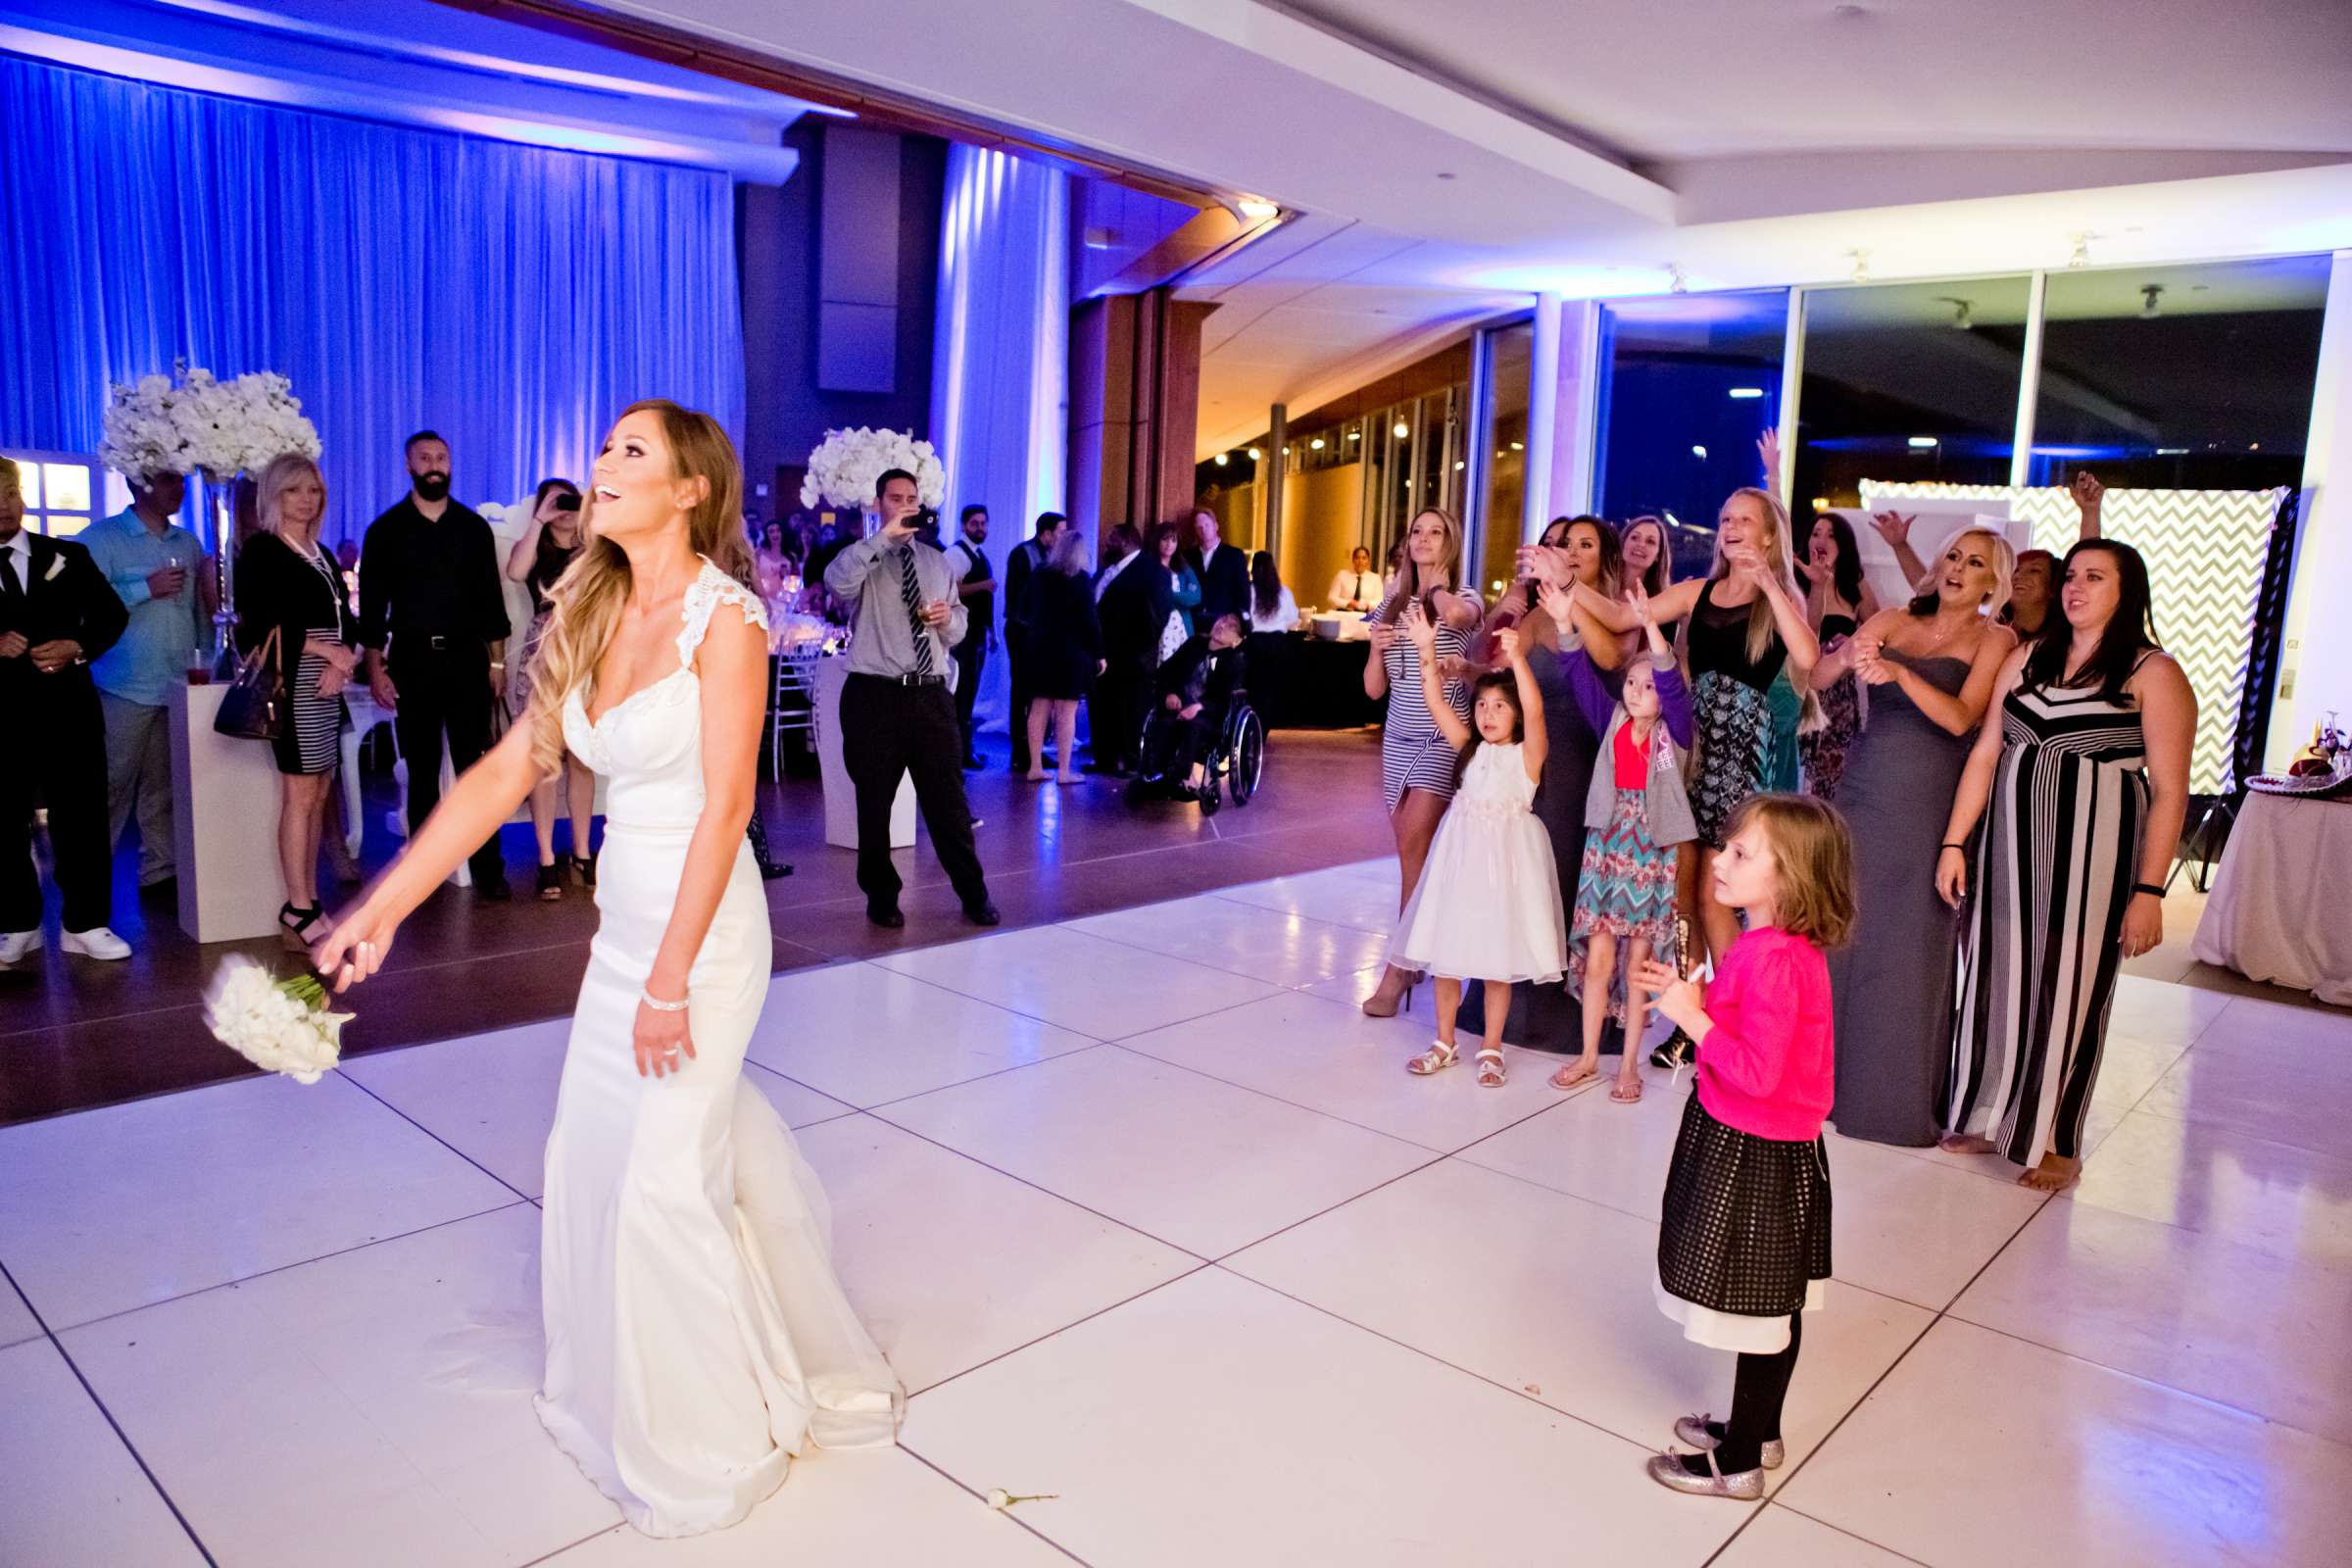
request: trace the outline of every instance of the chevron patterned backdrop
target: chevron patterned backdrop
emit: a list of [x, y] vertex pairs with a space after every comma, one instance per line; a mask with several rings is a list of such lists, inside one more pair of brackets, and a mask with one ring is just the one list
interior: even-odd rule
[[[2189, 787], [2193, 793], [2222, 794], [2231, 789], [2231, 751], [2251, 642], [2254, 612], [2271, 530], [2286, 491], [2108, 490], [2103, 503], [2102, 532], [2137, 548], [2149, 564], [2156, 628], [2166, 650], [2181, 663], [2198, 698], [2199, 717]], [[2067, 489], [1864, 482], [1861, 488], [1865, 509], [1904, 499], [2009, 500], [2015, 516], [2032, 521], [2034, 544], [2062, 558], [2079, 538], [2079, 513]]]

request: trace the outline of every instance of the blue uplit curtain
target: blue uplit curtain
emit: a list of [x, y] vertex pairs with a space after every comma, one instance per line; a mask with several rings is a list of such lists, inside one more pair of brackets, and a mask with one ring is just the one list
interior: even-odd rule
[[[992, 513], [991, 555], [1002, 582], [1007, 553], [1028, 535], [1037, 513], [1064, 508], [1068, 387], [1068, 178], [1058, 170], [991, 150], [950, 145], [942, 226], [930, 435], [947, 469], [946, 514], [951, 520], [962, 504], [986, 504]], [[977, 706], [984, 722], [995, 728], [1006, 704], [1006, 661], [990, 661]], [[1076, 519], [1092, 535], [1095, 518]]]
[[510, 501], [552, 472], [580, 476], [612, 415], [633, 399], [662, 395], [713, 413], [740, 440], [745, 387], [731, 181], [720, 173], [514, 145], [263, 106], [0, 57], [0, 272], [11, 325], [0, 333], [0, 443], [84, 453], [95, 450], [109, 382], [166, 370], [182, 356], [224, 376], [262, 368], [285, 372], [323, 438], [331, 537], [355, 533], [405, 487], [402, 441], [427, 425], [450, 439], [461, 498]]

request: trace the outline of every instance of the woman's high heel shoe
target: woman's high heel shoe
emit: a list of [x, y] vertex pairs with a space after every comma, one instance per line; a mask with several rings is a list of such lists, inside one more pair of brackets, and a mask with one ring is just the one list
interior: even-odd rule
[[[1401, 1010], [1409, 1010], [1411, 992], [1421, 977], [1418, 972], [1403, 971], [1391, 964], [1385, 972], [1379, 988], [1361, 1004], [1361, 1011], [1368, 1016], [1378, 1018], [1394, 1017]], [[1395, 991], [1390, 990], [1392, 979], [1400, 982]]]
[[287, 951], [308, 954], [320, 933], [312, 933], [313, 924], [322, 921], [323, 911], [319, 906], [300, 907], [289, 903], [281, 906], [278, 917], [279, 934], [282, 945]]

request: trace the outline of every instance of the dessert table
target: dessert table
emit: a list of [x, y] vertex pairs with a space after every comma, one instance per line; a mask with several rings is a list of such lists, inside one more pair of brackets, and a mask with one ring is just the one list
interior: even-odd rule
[[2191, 947], [2195, 956], [2257, 980], [2310, 992], [2323, 1003], [2352, 1007], [2352, 801], [2249, 792], [2237, 816]]

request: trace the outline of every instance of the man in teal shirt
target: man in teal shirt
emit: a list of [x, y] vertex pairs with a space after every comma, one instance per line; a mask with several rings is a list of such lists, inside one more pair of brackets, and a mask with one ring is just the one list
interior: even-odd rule
[[184, 500], [186, 481], [180, 473], [129, 476], [133, 506], [85, 528], [78, 538], [128, 611], [128, 625], [120, 640], [91, 666], [104, 715], [108, 770], [109, 846], [117, 846], [135, 805], [141, 837], [141, 887], [154, 885], [174, 876], [173, 797], [169, 719], [171, 695], [186, 678], [196, 645], [197, 579], [205, 552], [195, 535], [172, 521]]

